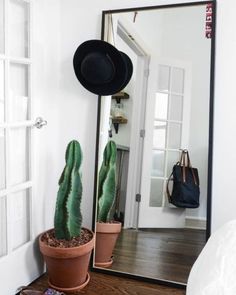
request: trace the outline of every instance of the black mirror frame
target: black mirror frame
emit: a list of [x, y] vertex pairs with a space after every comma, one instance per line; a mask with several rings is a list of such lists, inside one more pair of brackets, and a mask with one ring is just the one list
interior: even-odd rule
[[[131, 12], [132, 11], [148, 10], [168, 8], [182, 7], [203, 5], [212, 4], [213, 6], [212, 32], [211, 45], [210, 83], [210, 87], [209, 114], [209, 124], [208, 157], [208, 167], [207, 192], [208, 196], [207, 201], [207, 214], [206, 237], [206, 242], [210, 236], [211, 232], [211, 224], [212, 190], [212, 171], [213, 149], [213, 135], [214, 113], [214, 83], [215, 61], [215, 43], [216, 21], [216, 0], [211, 0], [209, 1], [204, 1], [172, 4], [153, 6], [139, 7], [135, 7], [124, 9], [108, 10], [102, 11], [102, 22], [101, 39], [104, 40], [105, 20], [106, 14], [111, 13]], [[90, 267], [91, 271], [112, 275], [134, 279], [142, 281], [164, 285], [171, 287], [186, 289], [186, 284], [140, 276], [138, 275], [99, 268], [93, 266], [94, 255], [94, 251], [93, 251], [90, 263]], [[100, 121], [101, 101], [101, 96], [98, 96], [97, 111], [97, 126], [96, 139], [95, 162], [94, 185], [93, 215], [92, 222], [92, 229], [95, 233], [96, 215], [96, 203], [97, 181], [99, 166], [98, 168], [99, 140]]]

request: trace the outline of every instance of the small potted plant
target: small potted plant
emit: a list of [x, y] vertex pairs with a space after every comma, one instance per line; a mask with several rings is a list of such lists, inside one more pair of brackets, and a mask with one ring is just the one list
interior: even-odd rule
[[117, 150], [116, 145], [114, 141], [109, 141], [106, 146], [104, 150], [103, 157], [103, 161], [99, 172], [98, 187], [98, 200], [97, 204], [98, 208], [97, 213], [96, 234], [95, 251], [95, 265], [99, 267], [107, 267], [111, 266], [113, 262], [112, 257], [112, 253], [116, 243], [116, 241], [121, 230], [121, 223], [116, 221], [111, 220], [110, 212], [115, 199], [116, 193], [116, 160]]
[[39, 239], [40, 248], [45, 260], [49, 277], [48, 283], [50, 287], [63, 292], [69, 293], [77, 291], [86, 286], [90, 278], [88, 273], [88, 269], [91, 252], [94, 246], [94, 234], [88, 229], [82, 227], [82, 218], [80, 206], [82, 195], [82, 185], [80, 173], [80, 169], [82, 158], [80, 143], [74, 140], [68, 144], [65, 157], [66, 163], [65, 167], [59, 180], [59, 188], [58, 192], [54, 218], [54, 228], [42, 233]]

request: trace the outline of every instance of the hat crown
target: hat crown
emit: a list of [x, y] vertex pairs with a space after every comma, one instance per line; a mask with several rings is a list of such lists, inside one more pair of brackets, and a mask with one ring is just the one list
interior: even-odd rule
[[81, 73], [85, 80], [86, 80], [90, 83], [98, 85], [108, 83], [114, 78], [115, 72], [115, 68], [114, 64], [108, 54], [100, 52], [92, 52], [88, 54], [87, 54], [83, 60], [81, 64]]
[[73, 59], [73, 63], [75, 74], [80, 83], [89, 91], [98, 95], [112, 95], [122, 90], [127, 84], [130, 80], [132, 75], [133, 69], [132, 62], [128, 56], [119, 50], [109, 43], [101, 40], [88, 40], [79, 45], [79, 46], [75, 52]]

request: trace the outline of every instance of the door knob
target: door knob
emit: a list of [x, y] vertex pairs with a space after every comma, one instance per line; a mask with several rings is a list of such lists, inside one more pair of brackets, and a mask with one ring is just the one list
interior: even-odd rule
[[37, 117], [35, 121], [34, 126], [35, 127], [39, 129], [40, 129], [44, 126], [47, 125], [47, 121], [45, 120], [41, 117]]

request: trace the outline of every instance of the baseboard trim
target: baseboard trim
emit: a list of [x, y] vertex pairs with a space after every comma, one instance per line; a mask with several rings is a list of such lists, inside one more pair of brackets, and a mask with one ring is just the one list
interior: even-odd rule
[[206, 228], [206, 218], [198, 217], [196, 217], [186, 216], [185, 221], [185, 227], [188, 228], [197, 229], [201, 229], [205, 230]]

